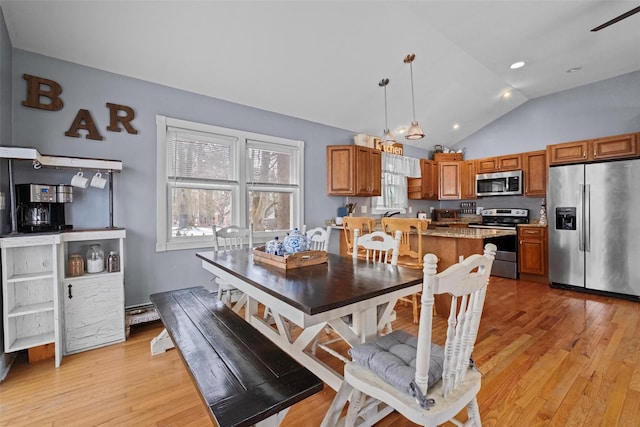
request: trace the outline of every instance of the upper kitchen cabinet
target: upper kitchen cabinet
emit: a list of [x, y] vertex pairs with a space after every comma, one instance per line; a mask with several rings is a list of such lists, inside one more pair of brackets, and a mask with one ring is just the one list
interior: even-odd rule
[[639, 133], [632, 133], [587, 140], [570, 142], [546, 146], [549, 165], [553, 165], [579, 163], [603, 160], [619, 159], [640, 156], [640, 151], [638, 145]]
[[546, 195], [547, 177], [546, 154], [546, 150], [538, 150], [540, 151], [527, 152], [522, 154], [523, 163], [524, 185], [524, 195], [531, 197], [543, 197]]
[[438, 165], [436, 161], [424, 159], [420, 159], [421, 174], [421, 178], [408, 178], [408, 199], [419, 199], [438, 200], [438, 177], [439, 173], [438, 169]]
[[461, 199], [461, 164], [464, 162], [438, 162], [439, 178], [439, 200]]
[[476, 159], [476, 173], [481, 174], [507, 171], [518, 170], [522, 170], [522, 163], [521, 154], [511, 154], [502, 156]]
[[381, 151], [358, 145], [342, 145], [340, 146], [327, 146], [327, 194], [331, 196], [381, 196], [382, 174]]
[[476, 160], [470, 160], [468, 161], [460, 162], [461, 174], [461, 199], [471, 199], [476, 198]]

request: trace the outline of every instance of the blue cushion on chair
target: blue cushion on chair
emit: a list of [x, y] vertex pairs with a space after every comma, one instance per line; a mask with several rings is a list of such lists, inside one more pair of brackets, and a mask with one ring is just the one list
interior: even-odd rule
[[[388, 383], [411, 396], [410, 382], [415, 379], [417, 344], [417, 337], [413, 336], [402, 330], [396, 330], [389, 334], [379, 337], [374, 341], [356, 346], [349, 350], [349, 354], [355, 362], [371, 370]], [[428, 383], [429, 387], [441, 380], [444, 361], [444, 347], [431, 343], [431, 358], [429, 366]]]

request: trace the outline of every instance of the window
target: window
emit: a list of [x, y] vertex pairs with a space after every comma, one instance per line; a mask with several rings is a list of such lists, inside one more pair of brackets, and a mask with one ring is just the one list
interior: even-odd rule
[[157, 196], [158, 202], [156, 251], [166, 250], [211, 247], [213, 225], [219, 228], [231, 225], [248, 226], [252, 223], [254, 231], [254, 241], [264, 241], [300, 225], [303, 214], [303, 169], [304, 145], [302, 141], [296, 141], [157, 116]]
[[402, 156], [395, 155], [384, 152], [382, 154], [382, 192], [381, 196], [372, 198], [372, 214], [382, 214], [388, 211], [397, 211], [404, 214], [408, 205], [408, 192], [407, 177], [420, 177], [420, 164], [418, 159]]

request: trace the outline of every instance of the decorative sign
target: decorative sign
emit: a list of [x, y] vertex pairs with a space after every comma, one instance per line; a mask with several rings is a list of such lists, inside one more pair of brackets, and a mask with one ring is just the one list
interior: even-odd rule
[[[63, 92], [61, 85], [52, 80], [27, 74], [23, 74], [23, 78], [27, 81], [27, 97], [21, 104], [26, 107], [35, 108], [50, 111], [60, 111], [64, 106], [64, 102], [60, 96]], [[137, 134], [138, 132], [131, 124], [135, 117], [134, 110], [128, 106], [111, 103], [106, 103], [106, 106], [109, 111], [109, 125], [106, 130], [112, 132], [121, 132], [123, 127], [130, 134]], [[104, 139], [100, 133], [92, 116], [90, 111], [85, 109], [80, 109], [70, 127], [64, 134], [69, 137], [80, 138], [79, 129], [87, 132], [85, 138], [100, 141]]]
[[397, 143], [397, 142], [391, 145], [384, 145], [384, 147], [381, 143], [381, 141], [379, 138], [375, 138], [374, 141], [374, 146], [377, 150], [386, 152], [390, 154], [399, 155], [403, 155], [403, 144]]

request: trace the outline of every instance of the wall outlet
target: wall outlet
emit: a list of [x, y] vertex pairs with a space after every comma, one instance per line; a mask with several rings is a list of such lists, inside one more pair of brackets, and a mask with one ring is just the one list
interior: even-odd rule
[[361, 213], [366, 214], [367, 212], [367, 206], [363, 206], [365, 205], [361, 206]]
[[413, 213], [413, 210], [411, 206], [408, 207], [408, 212], [409, 214]]

